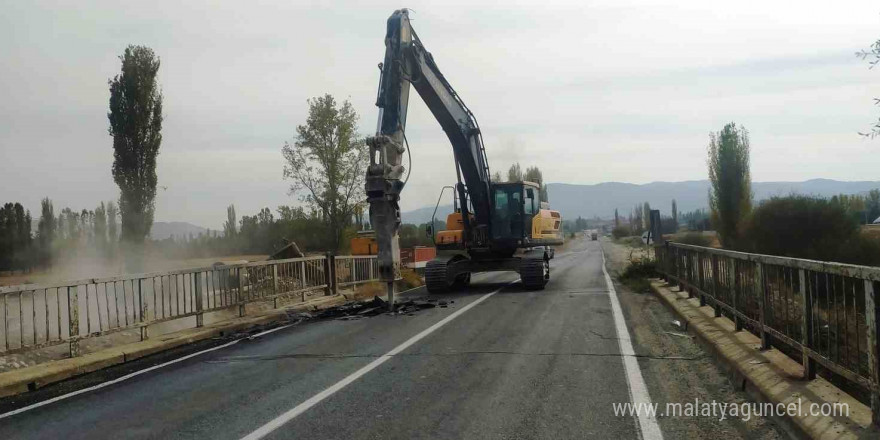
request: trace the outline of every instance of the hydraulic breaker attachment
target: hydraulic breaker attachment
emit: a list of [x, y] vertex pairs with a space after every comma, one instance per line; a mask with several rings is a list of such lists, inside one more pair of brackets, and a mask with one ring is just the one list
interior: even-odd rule
[[398, 202], [403, 185], [401, 178], [405, 169], [401, 163], [402, 155], [405, 151], [404, 147], [389, 136], [378, 135], [367, 139], [367, 143], [370, 149], [370, 164], [367, 171], [365, 186], [368, 201], [370, 205], [369, 211], [371, 224], [375, 232], [378, 249], [377, 259], [380, 279], [386, 283], [387, 287], [389, 308], [394, 309], [394, 281], [400, 277], [399, 229], [401, 222]]

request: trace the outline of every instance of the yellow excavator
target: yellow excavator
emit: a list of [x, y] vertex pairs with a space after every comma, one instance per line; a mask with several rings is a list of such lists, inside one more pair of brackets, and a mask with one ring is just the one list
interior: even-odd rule
[[550, 276], [550, 262], [554, 254], [552, 246], [562, 244], [561, 215], [539, 199], [539, 184], [525, 181], [500, 183], [492, 182], [481, 133], [477, 120], [443, 75], [410, 24], [408, 9], [394, 11], [387, 22], [384, 61], [379, 65], [381, 73], [377, 101], [379, 112], [377, 134], [367, 140], [370, 150], [370, 164], [367, 171], [365, 188], [370, 206], [370, 216], [377, 240], [380, 275], [389, 285], [389, 297], [393, 298], [393, 280], [399, 276], [399, 256], [397, 233], [400, 223], [399, 197], [408, 177], [402, 164], [402, 156], [409, 148], [405, 133], [410, 84], [416, 90], [445, 132], [451, 144], [458, 181], [455, 186], [443, 187], [438, 205], [445, 189], [452, 188], [454, 213], [447, 215], [445, 231], [428, 230], [438, 249], [438, 256], [427, 263], [425, 277], [429, 292], [442, 292], [469, 285], [472, 273], [496, 271], [514, 271], [519, 273], [523, 285], [530, 289], [543, 289]]

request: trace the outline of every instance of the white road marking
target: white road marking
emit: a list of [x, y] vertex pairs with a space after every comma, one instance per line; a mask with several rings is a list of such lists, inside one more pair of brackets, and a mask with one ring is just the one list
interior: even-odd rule
[[435, 331], [516, 281], [514, 281], [498, 289], [484, 295], [419, 333], [353, 373], [272, 420], [246, 436], [241, 440], [256, 440], [261, 439], [314, 406], [381, 365]]
[[[636, 405], [643, 405], [647, 407], [651, 405], [651, 399], [636, 358], [620, 303], [612, 281], [606, 269], [604, 252], [602, 252], [602, 269], [610, 295], [613, 316], [617, 333], [619, 346], [623, 359], [631, 400]], [[655, 416], [639, 413], [638, 421], [642, 439], [649, 440], [662, 440], [663, 436]]]
[[184, 356], [180, 358], [137, 371], [110, 381], [62, 395], [5, 413], [0, 415], [0, 419], [2, 419], [63, 400], [82, 394], [96, 390], [125, 381], [134, 377], [198, 356], [234, 345], [242, 340], [260, 336], [284, 329], [295, 324], [289, 324], [287, 325], [275, 328], [244, 338]]
[[282, 330], [291, 326], [295, 324], [289, 324], [287, 325], [286, 325], [267, 330], [250, 336], [244, 339], [254, 339], [277, 331]]

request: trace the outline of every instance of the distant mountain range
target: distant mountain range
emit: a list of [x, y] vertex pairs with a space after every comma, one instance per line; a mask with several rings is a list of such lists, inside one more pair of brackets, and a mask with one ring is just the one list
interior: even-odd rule
[[[654, 182], [640, 185], [616, 182], [608, 182], [591, 185], [552, 183], [547, 185], [550, 204], [553, 209], [559, 210], [565, 219], [598, 217], [607, 219], [612, 218], [615, 208], [619, 210], [620, 216], [625, 216], [637, 205], [647, 201], [654, 209], [660, 209], [662, 214], [669, 215], [671, 210], [671, 200], [676, 199], [679, 212], [686, 212], [708, 207], [708, 196], [710, 185], [708, 180], [677, 182]], [[756, 202], [774, 196], [782, 196], [794, 193], [827, 197], [839, 194], [859, 194], [880, 187], [880, 181], [857, 181], [853, 182], [824, 179], [814, 179], [801, 182], [752, 182], [752, 188]], [[429, 222], [434, 209], [433, 205], [402, 213], [402, 222], [419, 224]], [[443, 221], [448, 213], [452, 212], [451, 204], [438, 207], [436, 219]]]
[[201, 233], [205, 233], [208, 229], [186, 222], [154, 222], [151, 230], [150, 237], [154, 240], [162, 240], [173, 236], [176, 239], [182, 239], [190, 234], [194, 237], [196, 237]]

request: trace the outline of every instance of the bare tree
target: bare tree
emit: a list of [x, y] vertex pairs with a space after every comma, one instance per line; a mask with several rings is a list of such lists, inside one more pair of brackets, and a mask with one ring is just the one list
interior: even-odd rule
[[523, 180], [523, 174], [519, 163], [515, 163], [509, 168], [507, 182], [515, 182]]
[[[863, 60], [867, 60], [871, 69], [880, 64], [880, 39], [878, 39], [866, 50], [861, 50], [855, 54]], [[868, 132], [860, 132], [859, 134], [863, 136], [873, 138], [880, 135], [880, 120], [877, 120]], [[880, 98], [874, 98], [874, 105], [880, 105]]]

